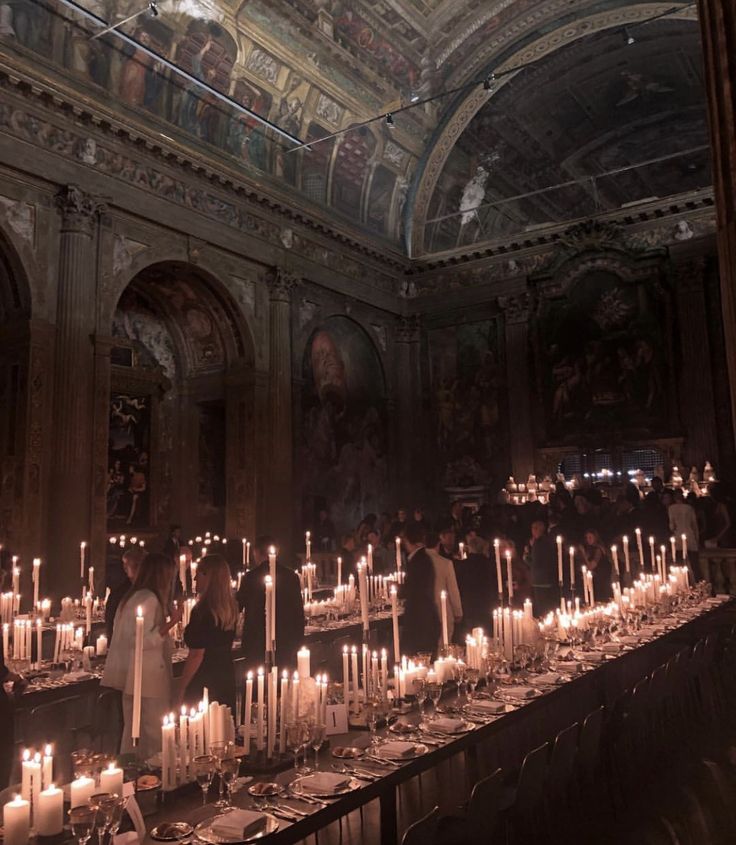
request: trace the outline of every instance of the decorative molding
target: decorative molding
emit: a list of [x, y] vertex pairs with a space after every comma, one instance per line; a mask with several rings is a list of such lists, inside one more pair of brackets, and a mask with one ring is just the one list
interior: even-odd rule
[[265, 278], [269, 291], [269, 297], [271, 302], [279, 302], [290, 303], [292, 291], [303, 283], [302, 277], [297, 275], [290, 271], [282, 268], [277, 268], [272, 271], [267, 273]]
[[676, 278], [676, 285], [678, 289], [686, 293], [699, 292], [703, 290], [705, 274], [707, 263], [706, 258], [702, 256], [699, 256], [674, 264], [674, 271]]
[[524, 292], [517, 295], [498, 298], [498, 305], [502, 309], [507, 325], [518, 325], [528, 323], [529, 317], [531, 312], [532, 300], [529, 292]]
[[396, 342], [401, 343], [418, 343], [420, 338], [420, 316], [415, 314], [406, 316], [400, 317], [398, 321], [398, 325], [396, 331]]
[[107, 206], [103, 201], [85, 192], [76, 185], [70, 184], [62, 187], [54, 197], [55, 204], [62, 216], [62, 230], [81, 232], [87, 234], [91, 234], [97, 221], [98, 216], [106, 210]]

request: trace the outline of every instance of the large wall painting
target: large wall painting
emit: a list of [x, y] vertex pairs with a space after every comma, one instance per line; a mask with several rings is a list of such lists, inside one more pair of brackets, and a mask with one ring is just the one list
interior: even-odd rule
[[148, 527], [150, 523], [150, 493], [149, 489], [150, 471], [151, 401], [149, 396], [115, 392], [110, 396], [108, 458], [107, 510], [108, 530], [114, 532]]
[[301, 458], [304, 518], [309, 522], [320, 507], [328, 507], [336, 526], [342, 530], [354, 528], [365, 514], [385, 509], [388, 496], [387, 436], [384, 377], [378, 353], [366, 333], [348, 317], [335, 316], [328, 319], [310, 337], [303, 358], [302, 422], [297, 451]]
[[539, 381], [545, 409], [546, 439], [551, 442], [578, 442], [603, 433], [619, 433], [631, 436], [666, 436], [669, 417], [669, 380], [666, 306], [651, 284], [628, 284], [612, 273], [596, 270], [576, 282], [566, 297], [555, 300], [543, 308], [538, 320], [536, 357]]
[[431, 378], [438, 481], [447, 487], [466, 487], [486, 484], [503, 478], [508, 469], [508, 427], [501, 322], [493, 319], [434, 329], [430, 332]]

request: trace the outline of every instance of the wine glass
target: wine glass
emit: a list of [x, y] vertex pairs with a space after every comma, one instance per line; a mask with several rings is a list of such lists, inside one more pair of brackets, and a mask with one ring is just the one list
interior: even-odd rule
[[71, 830], [79, 845], [86, 845], [90, 838], [94, 829], [97, 812], [96, 808], [86, 805], [81, 805], [70, 809], [69, 815]]
[[211, 786], [215, 771], [216, 765], [216, 758], [212, 755], [201, 755], [195, 757], [193, 761], [196, 780], [202, 790], [203, 796], [203, 806], [206, 806], [208, 792]]
[[119, 830], [127, 803], [127, 797], [117, 797], [113, 807], [109, 826], [110, 842], [113, 842]]
[[370, 743], [372, 747], [378, 745], [377, 730], [378, 713], [377, 712], [377, 702], [375, 698], [371, 697], [366, 699], [365, 708], [366, 722], [370, 732]]
[[472, 701], [475, 691], [480, 680], [480, 670], [475, 668], [468, 668], [466, 671], [467, 695], [468, 704]]
[[292, 722], [287, 724], [286, 732], [287, 746], [293, 752], [294, 758], [294, 767], [297, 772], [299, 771], [299, 753], [301, 749], [301, 730], [298, 722]]
[[221, 809], [227, 808], [227, 803], [224, 797], [224, 783], [221, 764], [224, 759], [228, 756], [232, 747], [232, 743], [225, 741], [218, 741], [211, 744], [211, 751], [216, 761], [215, 765], [219, 776], [218, 791], [219, 797], [214, 806]]
[[110, 826], [114, 809], [118, 799], [118, 795], [111, 793], [98, 793], [91, 796], [89, 800], [89, 806], [97, 810], [97, 832], [99, 845], [103, 845], [104, 840]]
[[425, 721], [425, 714], [424, 705], [428, 697], [427, 682], [425, 678], [419, 678], [414, 683], [415, 696], [417, 703], [420, 716], [420, 721], [423, 725]]
[[433, 717], [436, 717], [437, 709], [442, 692], [442, 687], [439, 683], [433, 682], [427, 685], [427, 694], [433, 706]]
[[240, 763], [240, 759], [231, 755], [225, 758], [220, 761], [220, 777], [224, 782], [226, 789], [226, 798], [225, 809], [232, 809], [232, 786], [239, 773]]
[[324, 742], [326, 730], [326, 725], [316, 722], [310, 727], [310, 736], [311, 746], [314, 751], [315, 759], [315, 771], [319, 770], [319, 752]]
[[310, 725], [305, 721], [301, 721], [299, 723], [300, 746], [303, 753], [303, 764], [297, 771], [301, 776], [311, 774], [312, 770], [308, 763], [307, 756], [310, 740]]

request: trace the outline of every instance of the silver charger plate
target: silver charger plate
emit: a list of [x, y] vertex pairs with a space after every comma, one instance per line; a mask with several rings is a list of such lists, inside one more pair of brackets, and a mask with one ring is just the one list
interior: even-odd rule
[[199, 823], [194, 829], [194, 835], [200, 840], [211, 845], [239, 845], [261, 839], [277, 831], [279, 827], [279, 821], [270, 815], [264, 813], [266, 821], [265, 827], [256, 833], [246, 839], [240, 838], [236, 838], [232, 839], [215, 834], [212, 829], [212, 824], [220, 816], [215, 816]]
[[309, 789], [302, 788], [302, 782], [307, 776], [295, 779], [291, 784], [291, 790], [298, 795], [304, 795], [308, 797], [323, 798], [329, 798], [344, 795], [361, 788], [362, 784], [352, 777], [347, 786], [342, 789], [334, 791], [319, 792]]
[[432, 730], [432, 722], [420, 725], [418, 730], [421, 732], [429, 732], [439, 736], [445, 736], [450, 737], [463, 735], [475, 729], [477, 725], [467, 720], [463, 720], [462, 728], [460, 726], [457, 730], [450, 732], [438, 729]]
[[193, 831], [193, 827], [189, 823], [183, 822], [164, 822], [153, 828], [150, 832], [151, 838], [157, 841], [166, 842], [172, 842], [179, 841], [191, 835]]
[[382, 746], [378, 746], [367, 755], [370, 757], [374, 757], [379, 760], [388, 761], [392, 763], [400, 763], [411, 760], [424, 755], [429, 751], [428, 746], [421, 743], [414, 743], [414, 752], [413, 754], [401, 757], [396, 757], [384, 755], [380, 753]]

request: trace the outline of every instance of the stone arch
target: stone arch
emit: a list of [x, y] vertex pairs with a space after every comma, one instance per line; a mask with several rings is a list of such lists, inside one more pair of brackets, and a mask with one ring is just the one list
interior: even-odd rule
[[33, 312], [32, 294], [29, 275], [15, 243], [15, 237], [12, 233], [12, 227], [3, 220], [0, 224], [0, 324], [10, 320], [23, 319], [29, 319]]

